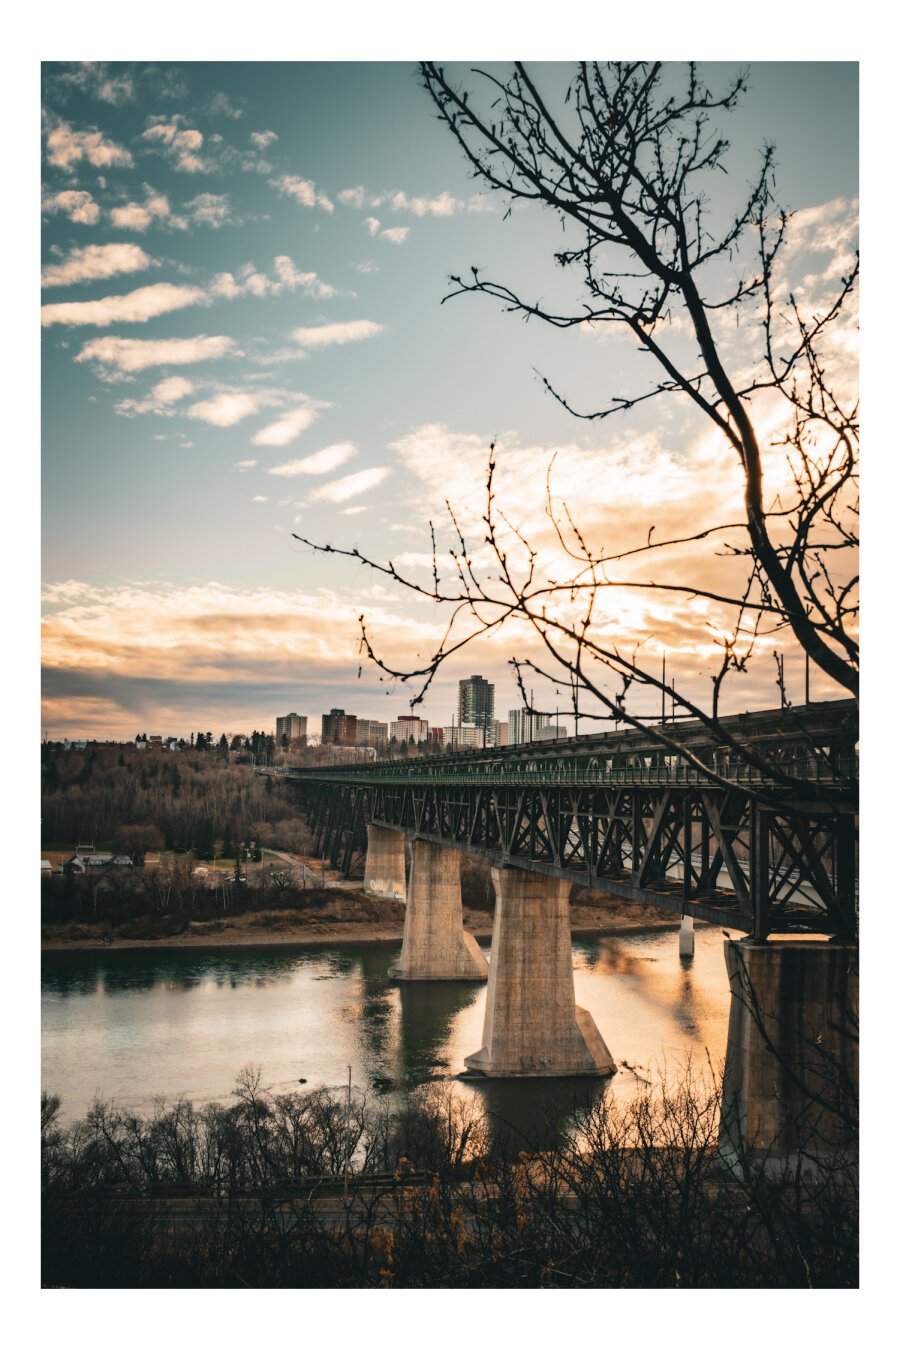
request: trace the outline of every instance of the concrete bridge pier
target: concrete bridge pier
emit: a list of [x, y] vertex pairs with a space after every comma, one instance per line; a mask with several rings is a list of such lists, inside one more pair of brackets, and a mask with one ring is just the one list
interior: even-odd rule
[[568, 903], [571, 883], [509, 867], [492, 869], [496, 901], [485, 1014], [483, 1048], [465, 1059], [467, 1069], [492, 1077], [606, 1076], [615, 1072], [615, 1063], [590, 1013], [575, 1006], [574, 983]]
[[368, 840], [364, 881], [364, 889], [366, 893], [377, 897], [398, 899], [405, 902], [407, 897], [405, 832], [369, 823], [367, 827]]
[[695, 948], [694, 925], [694, 917], [687, 915], [682, 915], [679, 936], [679, 957], [693, 957]]
[[412, 859], [401, 955], [387, 973], [394, 979], [407, 981], [484, 980], [488, 978], [488, 964], [474, 937], [464, 931], [460, 879], [460, 858], [458, 850], [416, 838], [412, 845]]
[[858, 1118], [858, 950], [854, 943], [808, 940], [786, 941], [749, 939], [725, 941], [725, 958], [732, 995], [724, 1077], [719, 1155], [729, 1168], [742, 1176], [750, 1165], [775, 1173], [815, 1169], [826, 1159], [855, 1156]]

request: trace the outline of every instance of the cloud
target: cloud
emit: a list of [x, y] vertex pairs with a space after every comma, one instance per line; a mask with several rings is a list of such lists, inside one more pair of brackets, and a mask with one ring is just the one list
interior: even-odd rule
[[285, 255], [280, 255], [274, 259], [272, 276], [258, 272], [252, 263], [245, 264], [238, 272], [236, 276], [229, 272], [219, 273], [210, 288], [214, 294], [225, 299], [233, 299], [247, 294], [259, 297], [276, 296], [284, 292], [292, 292], [299, 289], [309, 296], [320, 299], [328, 299], [338, 294], [336, 288], [322, 281], [315, 272], [300, 272], [291, 258]]
[[153, 260], [136, 244], [120, 244], [94, 245], [72, 249], [67, 258], [59, 263], [46, 265], [42, 270], [41, 281], [43, 288], [107, 278], [117, 275], [144, 270], [153, 265]]
[[[138, 729], [185, 735], [212, 717], [215, 724], [249, 730], [270, 720], [296, 697], [313, 714], [345, 695], [358, 697], [359, 600], [355, 594], [344, 600], [327, 591], [228, 586], [217, 583], [186, 585], [128, 581], [108, 587], [72, 580], [44, 587], [45, 613], [42, 630], [44, 723], [53, 735], [133, 736]], [[423, 640], [432, 645], [437, 639], [435, 630], [420, 620], [392, 614], [381, 601], [366, 608], [373, 621], [391, 629], [396, 646], [412, 657]], [[368, 697], [378, 707], [383, 692], [373, 679]]]
[[410, 232], [409, 227], [393, 227], [381, 231], [378, 237], [394, 245], [398, 246], [404, 244]]
[[200, 155], [205, 141], [203, 135], [197, 128], [186, 127], [184, 115], [176, 114], [169, 119], [162, 117], [150, 117], [148, 126], [142, 134], [143, 139], [161, 148], [176, 171], [188, 173], [208, 172], [212, 165]]
[[376, 217], [367, 217], [363, 223], [372, 237], [382, 239], [395, 245], [400, 245], [404, 243], [410, 232], [409, 227], [396, 227], [381, 229], [381, 223]]
[[101, 213], [100, 208], [89, 191], [69, 189], [44, 197], [42, 201], [42, 213], [47, 214], [62, 213], [75, 223], [94, 225], [99, 221]]
[[380, 271], [380, 264], [373, 260], [364, 260], [350, 264], [351, 268], [355, 271], [362, 274], [370, 274]]
[[194, 392], [194, 384], [189, 380], [180, 376], [172, 376], [161, 381], [153, 387], [148, 397], [142, 400], [125, 399], [115, 405], [116, 412], [124, 416], [131, 416], [149, 413], [171, 415], [176, 411], [173, 405]]
[[184, 209], [188, 211], [194, 223], [207, 226], [213, 229], [217, 229], [232, 221], [231, 205], [227, 194], [220, 195], [209, 193], [203, 193], [186, 203]]
[[395, 212], [408, 212], [420, 218], [428, 216], [447, 217], [463, 212], [484, 210], [487, 204], [483, 195], [476, 195], [466, 201], [445, 190], [437, 194], [409, 196], [405, 191], [394, 189], [373, 194], [360, 184], [338, 192], [338, 202], [355, 209], [379, 209], [388, 207]]
[[225, 93], [221, 91], [217, 91], [210, 96], [205, 105], [207, 113], [211, 116], [223, 116], [233, 120], [238, 120], [244, 116], [244, 110]]
[[166, 220], [171, 216], [168, 198], [164, 194], [155, 193], [148, 189], [144, 204], [132, 201], [122, 206], [113, 208], [110, 213], [111, 222], [118, 228], [131, 229], [141, 232], [146, 231], [154, 221]]
[[251, 143], [258, 149], [263, 150], [267, 149], [270, 145], [279, 139], [277, 133], [271, 130], [263, 130], [265, 131], [251, 133], [250, 138]]
[[212, 399], [201, 401], [188, 408], [187, 416], [222, 428], [232, 426], [258, 411], [264, 398], [258, 393], [230, 392], [217, 393]]
[[256, 459], [246, 459], [236, 463], [234, 467], [240, 472], [244, 472], [257, 466], [258, 462]]
[[281, 415], [276, 421], [256, 432], [252, 439], [253, 445], [279, 447], [289, 444], [296, 439], [318, 419], [319, 413], [314, 407], [304, 405], [289, 410]]
[[373, 467], [345, 477], [317, 488], [311, 493], [312, 500], [341, 503], [372, 489], [384, 481], [391, 471], [389, 467]]
[[239, 355], [236, 344], [232, 338], [221, 335], [213, 336], [200, 335], [192, 338], [147, 340], [123, 338], [111, 336], [93, 339], [84, 346], [75, 358], [76, 362], [92, 361], [105, 370], [128, 374], [155, 366], [168, 365], [188, 365], [229, 355]]
[[329, 213], [334, 211], [334, 205], [325, 194], [317, 191], [315, 183], [310, 180], [290, 175], [283, 175], [278, 178], [269, 180], [269, 185], [273, 188], [282, 196], [287, 196], [296, 201], [299, 205], [309, 208], [317, 206]]
[[394, 211], [408, 211], [419, 218], [430, 215], [441, 217], [450, 216], [465, 209], [466, 203], [445, 191], [433, 197], [419, 196], [410, 198], [402, 190], [388, 196], [389, 203]]
[[152, 318], [198, 304], [209, 304], [209, 296], [198, 287], [180, 287], [165, 282], [141, 288], [127, 294], [106, 297], [92, 301], [49, 304], [41, 307], [41, 324], [45, 327], [60, 323], [69, 326], [107, 326], [115, 322], [143, 323]]
[[325, 474], [334, 471], [356, 455], [356, 447], [352, 443], [346, 442], [332, 445], [301, 459], [296, 459], [271, 468], [267, 472], [273, 476], [289, 478], [300, 476]]
[[268, 501], [268, 497], [263, 495], [256, 495], [251, 498], [251, 502], [256, 503], [262, 503]]
[[136, 94], [134, 78], [130, 72], [118, 70], [114, 74], [106, 63], [85, 61], [74, 63], [70, 69], [52, 74], [46, 82], [54, 91], [66, 95], [72, 88], [103, 102], [117, 107], [134, 101]]
[[372, 321], [360, 319], [311, 327], [298, 327], [291, 332], [291, 338], [305, 348], [317, 348], [335, 345], [341, 345], [370, 338], [384, 331], [384, 326]]
[[76, 130], [67, 122], [60, 120], [50, 124], [46, 136], [46, 152], [49, 163], [68, 172], [84, 158], [95, 168], [130, 167], [133, 163], [132, 155], [128, 150], [107, 138], [98, 129]]

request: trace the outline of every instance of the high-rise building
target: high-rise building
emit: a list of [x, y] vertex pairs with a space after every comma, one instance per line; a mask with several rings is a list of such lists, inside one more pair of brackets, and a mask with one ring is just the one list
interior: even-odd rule
[[285, 737], [288, 745], [294, 742], [307, 739], [307, 717], [292, 713], [276, 719], [276, 727], [275, 740], [276, 748], [280, 749], [285, 742]]
[[321, 740], [323, 744], [356, 745], [357, 719], [355, 715], [345, 713], [343, 709], [332, 708], [330, 714], [323, 714]]
[[484, 742], [489, 744], [494, 720], [494, 686], [479, 675], [474, 675], [468, 679], [459, 681], [458, 708], [457, 722], [460, 727], [466, 724], [472, 724], [482, 729]]
[[400, 742], [412, 742], [416, 744], [423, 740], [427, 740], [429, 727], [428, 722], [414, 715], [399, 715], [397, 720], [390, 723], [390, 739]]
[[509, 744], [513, 745], [526, 743], [541, 738], [539, 734], [543, 729], [551, 725], [554, 718], [553, 714], [535, 712], [525, 708], [510, 710], [508, 714], [509, 724]]
[[453, 749], [475, 749], [492, 744], [493, 727], [486, 729], [473, 723], [464, 723], [460, 725], [453, 725], [449, 728], [445, 728], [446, 744]]
[[382, 748], [386, 746], [389, 738], [389, 724], [373, 719], [356, 718], [356, 745], [367, 745], [377, 748]]

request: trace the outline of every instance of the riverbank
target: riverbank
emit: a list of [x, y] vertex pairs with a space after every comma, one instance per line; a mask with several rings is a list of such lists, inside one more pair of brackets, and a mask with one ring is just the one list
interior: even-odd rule
[[[264, 947], [284, 945], [323, 946], [337, 942], [357, 944], [396, 943], [402, 940], [405, 906], [394, 900], [374, 900], [360, 891], [331, 892], [327, 905], [314, 910], [278, 909], [254, 911], [198, 921], [182, 920], [167, 915], [168, 927], [151, 919], [132, 921], [119, 927], [81, 922], [42, 924], [41, 945], [42, 951], [183, 948]], [[672, 915], [653, 907], [610, 897], [591, 904], [573, 904], [569, 910], [573, 937], [584, 938], [678, 927]], [[489, 939], [492, 932], [493, 917], [489, 912], [464, 907], [464, 926], [474, 937]], [[172, 932], [173, 921], [184, 925]]]

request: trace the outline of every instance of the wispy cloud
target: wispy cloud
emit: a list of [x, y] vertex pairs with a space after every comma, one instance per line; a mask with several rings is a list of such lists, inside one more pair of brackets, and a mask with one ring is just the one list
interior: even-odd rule
[[391, 471], [387, 466], [381, 466], [363, 470], [359, 472], [320, 486], [311, 493], [312, 500], [339, 503], [349, 500], [375, 487], [385, 480]]
[[83, 248], [74, 248], [63, 261], [45, 266], [41, 274], [41, 287], [51, 287], [107, 278], [117, 275], [145, 270], [153, 265], [153, 260], [138, 245], [123, 243], [102, 245], [90, 245]]
[[240, 472], [245, 472], [257, 466], [258, 462], [256, 459], [246, 459], [236, 463], [234, 467]]
[[264, 396], [258, 393], [236, 392], [217, 393], [213, 398], [196, 403], [187, 409], [187, 416], [221, 428], [233, 426], [247, 417], [258, 412], [264, 400]]
[[301, 272], [290, 257], [282, 255], [275, 258], [272, 275], [259, 272], [252, 263], [247, 263], [235, 274], [228, 272], [218, 274], [210, 288], [214, 294], [225, 299], [232, 299], [245, 295], [260, 297], [273, 296], [298, 290], [317, 299], [328, 299], [338, 294], [336, 288], [322, 281], [315, 272]]
[[373, 217], [366, 217], [364, 224], [371, 237], [384, 240], [395, 245], [400, 245], [405, 242], [410, 232], [409, 227], [394, 227], [382, 229], [380, 219]]
[[295, 459], [269, 469], [268, 473], [273, 476], [288, 478], [311, 475], [319, 475], [332, 472], [353, 458], [357, 452], [355, 446], [350, 441], [329, 446], [304, 458]]
[[228, 194], [203, 193], [186, 203], [184, 209], [195, 224], [217, 229], [233, 221], [233, 214]]
[[384, 331], [384, 325], [368, 320], [361, 319], [309, 327], [299, 327], [291, 331], [291, 338], [303, 347], [315, 349], [335, 345], [341, 345], [370, 338]]
[[201, 154], [204, 143], [204, 136], [198, 129], [187, 126], [183, 115], [176, 114], [171, 117], [157, 116], [148, 119], [148, 126], [142, 134], [144, 140], [162, 150], [176, 171], [187, 173], [209, 172], [210, 164]]
[[205, 106], [206, 111], [209, 116], [223, 116], [232, 120], [240, 120], [244, 115], [244, 110], [239, 101], [233, 99], [223, 91], [215, 91], [207, 100]]
[[43, 196], [42, 204], [42, 214], [64, 214], [75, 223], [93, 225], [99, 221], [101, 213], [100, 207], [94, 200], [90, 192], [83, 190], [70, 189]]
[[296, 201], [300, 205], [307, 208], [319, 207], [327, 212], [333, 212], [334, 208], [333, 204], [325, 194], [318, 191], [313, 181], [299, 177], [285, 174], [276, 179], [270, 179], [269, 184], [279, 195], [288, 197]]
[[93, 168], [130, 167], [133, 163], [132, 155], [126, 148], [109, 139], [99, 129], [77, 130], [66, 121], [50, 119], [47, 124], [46, 135], [46, 153], [49, 164], [69, 172], [81, 161], [86, 160]]
[[209, 303], [209, 297], [202, 289], [195, 287], [180, 287], [165, 282], [141, 288], [127, 294], [106, 297], [97, 300], [43, 305], [41, 309], [41, 323], [44, 327], [56, 324], [71, 326], [107, 326], [115, 322], [142, 323], [160, 315], [196, 305]]
[[405, 212], [420, 218], [428, 216], [447, 217], [464, 212], [483, 211], [487, 200], [480, 194], [464, 200], [445, 190], [435, 195], [409, 195], [405, 191], [396, 189], [374, 193], [359, 184], [338, 193], [337, 200], [342, 204], [358, 210], [366, 209], [377, 210], [388, 208], [397, 213]]
[[409, 227], [392, 227], [380, 231], [378, 238], [397, 246], [401, 245], [405, 243], [410, 232]]
[[176, 410], [174, 405], [192, 393], [195, 386], [191, 381], [181, 376], [171, 376], [156, 384], [146, 398], [141, 400], [127, 399], [119, 401], [115, 406], [117, 414], [125, 416], [132, 416], [150, 413], [166, 415], [172, 415]]
[[143, 233], [155, 222], [167, 220], [171, 214], [168, 199], [165, 195], [148, 191], [145, 203], [131, 201], [121, 206], [111, 208], [110, 219], [115, 227], [125, 229], [130, 229]]
[[260, 150], [265, 150], [273, 143], [278, 140], [278, 134], [271, 130], [263, 130], [265, 131], [251, 133], [250, 140], [254, 147]]
[[308, 405], [302, 405], [285, 411], [276, 421], [256, 432], [252, 439], [253, 444], [259, 446], [282, 447], [294, 441], [318, 419], [319, 414], [316, 408]]
[[237, 345], [232, 338], [222, 335], [211, 336], [200, 335], [195, 337], [151, 340], [122, 338], [113, 336], [97, 338], [87, 343], [75, 357], [75, 362], [95, 362], [102, 371], [129, 374], [156, 366], [173, 365], [188, 365], [238, 354]]

